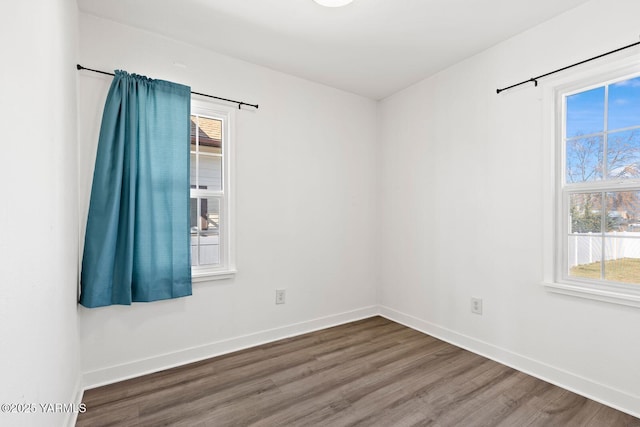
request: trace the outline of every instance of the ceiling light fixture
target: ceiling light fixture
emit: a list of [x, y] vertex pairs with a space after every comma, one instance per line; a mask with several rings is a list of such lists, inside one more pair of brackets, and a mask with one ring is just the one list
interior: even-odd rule
[[354, 0], [313, 0], [317, 3], [323, 6], [330, 7], [341, 7], [346, 5], [352, 2]]

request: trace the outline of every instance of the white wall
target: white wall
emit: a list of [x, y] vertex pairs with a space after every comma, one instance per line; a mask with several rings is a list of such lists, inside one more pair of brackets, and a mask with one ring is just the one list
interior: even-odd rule
[[35, 404], [35, 414], [0, 414], [0, 425], [12, 426], [63, 425], [72, 421], [73, 413], [43, 413], [39, 405], [49, 403], [77, 403], [81, 393], [77, 320], [77, 256], [78, 251], [76, 91], [77, 13], [75, 2], [66, 0], [38, 0], [27, 2], [3, 2], [0, 8], [0, 50], [3, 56], [0, 71], [0, 192], [0, 316], [0, 403]]
[[[376, 203], [375, 170], [376, 102], [230, 58], [199, 48], [91, 16], [80, 15], [80, 63], [85, 66], [109, 71], [115, 68], [190, 85], [193, 90], [260, 104], [258, 111], [247, 108], [237, 114], [236, 147], [237, 277], [231, 280], [194, 284], [194, 296], [176, 300], [92, 309], [81, 309], [81, 330], [83, 369], [88, 387], [283, 336], [374, 314], [376, 283], [374, 253], [378, 235], [371, 212], [379, 207]], [[111, 78], [82, 71], [79, 83], [81, 220], [85, 221], [101, 111]], [[287, 304], [275, 306], [275, 289], [286, 289]], [[174, 62], [185, 64], [186, 68], [174, 66]]]
[[[640, 415], [640, 342], [638, 333], [639, 309], [548, 293], [541, 285], [543, 257], [543, 180], [544, 154], [542, 89], [532, 85], [495, 95], [497, 89], [638, 40], [640, 3], [635, 0], [594, 0], [460, 63], [380, 102], [381, 131], [379, 158], [381, 198], [382, 249], [379, 300], [383, 314], [631, 412]], [[470, 313], [470, 297], [484, 298], [484, 314], [480, 316]]]

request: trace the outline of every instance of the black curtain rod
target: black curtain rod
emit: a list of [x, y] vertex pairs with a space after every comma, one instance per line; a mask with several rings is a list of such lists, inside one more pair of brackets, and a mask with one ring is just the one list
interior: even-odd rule
[[[256, 109], [260, 108], [258, 104], [252, 104], [240, 101], [220, 97], [192, 91], [191, 94], [193, 94], [220, 100], [237, 104], [239, 110], [244, 105], [256, 108]], [[103, 71], [89, 68], [83, 66], [77, 63], [77, 70], [85, 70], [106, 75], [115, 76], [115, 74], [108, 72]]]
[[600, 58], [632, 47], [640, 44], [640, 41], [619, 48], [599, 55], [593, 57], [553, 71], [547, 73], [521, 82], [501, 89], [497, 89], [497, 95], [504, 91], [532, 82], [536, 87], [538, 84], [538, 79], [557, 73], [576, 66], [595, 60]]

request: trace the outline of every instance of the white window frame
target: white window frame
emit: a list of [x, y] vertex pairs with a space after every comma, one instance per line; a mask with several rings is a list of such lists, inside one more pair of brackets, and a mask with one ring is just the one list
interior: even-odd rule
[[[220, 212], [221, 219], [220, 224], [220, 266], [192, 266], [192, 283], [225, 279], [234, 277], [236, 272], [235, 245], [235, 220], [234, 216], [235, 206], [235, 109], [192, 97], [191, 104], [191, 114], [206, 116], [222, 121], [222, 198], [222, 206]], [[190, 197], [205, 197], [208, 195], [197, 189], [190, 189]]]
[[544, 229], [543, 244], [543, 285], [551, 292], [640, 308], [640, 285], [598, 281], [567, 276], [566, 268], [568, 261], [568, 194], [571, 192], [640, 190], [640, 180], [628, 180], [616, 182], [605, 182], [565, 184], [566, 173], [565, 168], [564, 136], [565, 96], [640, 75], [640, 62], [637, 58], [637, 54], [624, 53], [607, 60], [582, 67], [581, 71], [564, 73], [560, 76], [548, 80], [542, 84], [543, 97], [544, 132], [543, 203], [543, 225]]

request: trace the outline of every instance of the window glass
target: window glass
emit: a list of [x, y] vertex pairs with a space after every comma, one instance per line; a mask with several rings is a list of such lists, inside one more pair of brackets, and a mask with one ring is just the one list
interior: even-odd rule
[[192, 198], [191, 206], [192, 210], [192, 265], [207, 266], [219, 265], [221, 261], [220, 247], [221, 245], [221, 236], [220, 232], [221, 224], [221, 199], [216, 197], [208, 197], [197, 199]]
[[565, 96], [564, 139], [564, 154], [565, 182], [562, 188], [568, 219], [564, 244], [567, 263], [564, 268], [567, 276], [600, 283], [606, 282], [640, 284], [640, 181], [636, 184], [631, 180], [640, 178], [640, 76]]
[[571, 139], [566, 142], [566, 183], [572, 183], [601, 180], [603, 172], [603, 154], [604, 140], [602, 135], [596, 135], [583, 138]]
[[204, 188], [215, 191], [222, 191], [222, 158], [217, 156], [211, 156], [200, 154], [199, 159], [199, 163], [198, 184], [200, 188]]
[[190, 163], [191, 200], [190, 211], [192, 266], [208, 269], [225, 267], [225, 245], [227, 237], [225, 226], [225, 216], [228, 211], [224, 209], [226, 197], [225, 190], [225, 143], [223, 139], [223, 120], [194, 113], [191, 117], [191, 150]]
[[604, 129], [605, 90], [603, 86], [597, 88], [571, 95], [566, 98], [566, 121], [565, 125], [566, 129], [565, 138], [571, 138], [602, 132]]
[[601, 193], [577, 193], [570, 195], [570, 205], [569, 209], [570, 215], [570, 233], [600, 233], [602, 229], [601, 213], [602, 211], [602, 197]]
[[640, 128], [621, 132], [613, 132], [608, 135], [607, 143], [607, 164], [608, 178], [619, 179], [632, 178], [636, 178], [640, 177]]
[[631, 127], [640, 125], [640, 77], [637, 77], [609, 85], [608, 104], [608, 129], [613, 130]]

